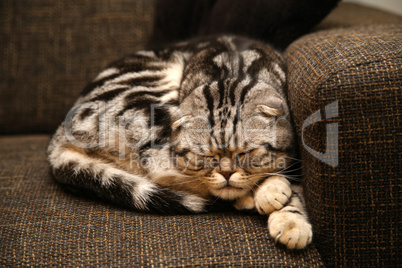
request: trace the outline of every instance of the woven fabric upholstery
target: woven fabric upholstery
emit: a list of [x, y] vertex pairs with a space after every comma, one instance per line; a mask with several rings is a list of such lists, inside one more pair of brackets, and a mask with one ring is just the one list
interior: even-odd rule
[[[314, 227], [316, 244], [326, 265], [339, 267], [343, 266], [370, 267], [395, 267], [400, 264], [399, 244], [400, 204], [401, 189], [398, 185], [401, 174], [401, 132], [400, 113], [402, 89], [402, 24], [358, 27], [319, 32], [305, 36], [290, 46], [285, 53], [289, 68], [289, 99], [301, 144], [304, 185], [308, 208]], [[332, 167], [316, 158], [307, 151], [307, 146], [314, 150], [322, 153], [326, 151], [326, 136], [336, 136], [336, 130], [331, 128], [327, 134], [326, 125], [337, 123], [339, 148], [338, 155], [339, 163], [337, 167]], [[303, 128], [303, 124], [317, 110], [321, 111], [321, 121]], [[338, 101], [338, 114], [330, 113], [326, 115], [325, 106]], [[336, 147], [327, 152], [336, 154]], [[336, 146], [336, 142], [331, 142], [330, 146]], [[305, 146], [300, 138], [304, 138]]]
[[275, 245], [273, 240], [269, 238], [266, 226], [266, 217], [255, 215], [247, 215], [233, 212], [178, 216], [164, 216], [139, 213], [118, 208], [78, 197], [63, 191], [50, 177], [48, 164], [46, 160], [45, 148], [50, 139], [46, 136], [1, 137], [0, 140], [0, 209], [0, 266], [75, 266], [91, 267], [97, 265], [110, 267], [123, 266], [136, 267], [143, 266], [168, 267], [187, 266], [216, 267], [220, 266], [279, 267], [318, 267], [322, 265], [319, 255], [313, 246], [304, 251], [289, 251]]
[[361, 26], [366, 26], [384, 24], [401, 24], [401, 16], [365, 6], [349, 3], [345, 3], [341, 2], [336, 9], [333, 10], [320, 24], [315, 27], [314, 31], [320, 30], [346, 28]]
[[[0, 134], [27, 133], [50, 133], [54, 131], [73, 104], [83, 87], [106, 65], [122, 56], [143, 48], [152, 28], [154, 0], [57, 0], [38, 0], [34, 1], [16, 0], [2, 0], [0, 7], [0, 35], [2, 39], [0, 43]], [[367, 24], [375, 22], [390, 23], [397, 21], [399, 17], [368, 8], [350, 4], [339, 6], [318, 28], [342, 27], [358, 24]]]
[[0, 6], [0, 75], [0, 134], [13, 133], [53, 132], [63, 119], [83, 88], [89, 80], [94, 78], [99, 71], [112, 61], [142, 48], [151, 32], [153, 16], [153, 0], [57, 0], [37, 0], [33, 1], [19, 0], [2, 0]]

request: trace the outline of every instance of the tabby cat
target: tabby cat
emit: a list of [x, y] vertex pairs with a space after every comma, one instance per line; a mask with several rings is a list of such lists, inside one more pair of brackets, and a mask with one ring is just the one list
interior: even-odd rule
[[268, 224], [270, 235], [289, 248], [302, 249], [312, 241], [312, 229], [306, 214], [300, 186], [291, 183], [286, 176], [286, 170], [291, 169], [295, 155], [295, 142], [288, 105], [286, 99], [286, 78], [284, 61], [280, 53], [270, 45], [250, 38], [227, 34], [219, 34], [141, 51], [113, 63], [98, 75], [85, 89], [50, 142], [48, 152], [55, 179], [70, 190], [83, 192], [119, 205], [142, 211], [152, 211], [160, 213], [197, 213], [207, 211], [217, 199], [228, 200], [239, 210], [254, 210], [261, 214], [269, 215]]

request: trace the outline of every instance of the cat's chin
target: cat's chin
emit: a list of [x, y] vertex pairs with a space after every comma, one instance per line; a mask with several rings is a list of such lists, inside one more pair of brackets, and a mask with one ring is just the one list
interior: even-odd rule
[[222, 199], [227, 200], [233, 200], [241, 197], [247, 194], [249, 190], [241, 188], [239, 188], [231, 186], [227, 186], [222, 188], [216, 189], [212, 189], [210, 190], [213, 195]]

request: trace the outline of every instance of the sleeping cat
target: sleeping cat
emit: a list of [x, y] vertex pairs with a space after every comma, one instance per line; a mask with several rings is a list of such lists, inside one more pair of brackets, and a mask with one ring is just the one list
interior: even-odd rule
[[199, 38], [138, 52], [111, 64], [88, 85], [52, 139], [48, 148], [49, 158], [55, 178], [59, 183], [72, 190], [84, 192], [119, 205], [142, 211], [152, 211], [160, 213], [197, 213], [207, 211], [217, 199], [230, 200], [236, 209], [256, 210], [259, 214], [269, 215], [268, 228], [271, 236], [289, 248], [302, 249], [312, 242], [312, 230], [304, 208], [301, 188], [286, 178], [286, 170], [292, 168], [296, 145], [286, 98], [286, 78], [284, 61], [280, 53], [268, 44], [241, 36], [223, 34]]

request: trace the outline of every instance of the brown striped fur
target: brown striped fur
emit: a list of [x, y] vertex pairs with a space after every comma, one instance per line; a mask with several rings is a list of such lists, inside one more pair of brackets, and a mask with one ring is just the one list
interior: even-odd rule
[[269, 227], [272, 236], [290, 248], [302, 248], [311, 242], [311, 227], [307, 220], [300, 196], [286, 177], [286, 171], [292, 166], [295, 149], [293, 133], [286, 98], [286, 78], [284, 65], [281, 55], [270, 46], [251, 39], [235, 36], [217, 36], [185, 42], [158, 49], [138, 52], [110, 65], [86, 88], [51, 141], [49, 148], [49, 157], [56, 180], [70, 189], [91, 194], [113, 203], [138, 210], [168, 213], [203, 212], [218, 199], [228, 200], [238, 209], [251, 209], [270, 216]]

